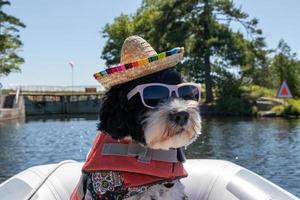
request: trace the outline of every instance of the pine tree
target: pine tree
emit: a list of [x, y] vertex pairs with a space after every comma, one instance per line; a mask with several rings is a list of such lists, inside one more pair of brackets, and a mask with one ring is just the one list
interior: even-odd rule
[[21, 22], [18, 18], [15, 17], [7, 14], [3, 11], [3, 7], [5, 6], [9, 6], [11, 2], [4, 0], [0, 0], [0, 76], [3, 75], [7, 75], [12, 72], [15, 71], [20, 71], [20, 67], [19, 67], [24, 61], [24, 59], [19, 56], [18, 52], [22, 46], [22, 43], [20, 39], [19, 32], [19, 28], [25, 28], [25, 24]]

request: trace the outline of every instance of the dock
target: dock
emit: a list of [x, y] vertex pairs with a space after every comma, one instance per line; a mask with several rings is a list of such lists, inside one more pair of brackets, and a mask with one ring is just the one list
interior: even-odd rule
[[[42, 115], [57, 114], [98, 114], [100, 106], [102, 97], [104, 93], [104, 89], [98, 86], [79, 86], [73, 87], [51, 86], [21, 86], [16, 88], [12, 88], [8, 95], [6, 95], [5, 99], [15, 99], [17, 95], [20, 103], [14, 107], [22, 110], [23, 115], [28, 116]], [[6, 112], [4, 108], [1, 108], [1, 113]], [[10, 110], [11, 115], [16, 111]]]

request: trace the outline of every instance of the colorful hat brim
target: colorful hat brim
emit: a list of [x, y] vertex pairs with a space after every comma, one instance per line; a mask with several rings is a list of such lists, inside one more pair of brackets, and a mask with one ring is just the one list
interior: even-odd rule
[[146, 75], [154, 73], [174, 66], [182, 59], [184, 51], [183, 47], [180, 48], [178, 47], [171, 50], [157, 54], [147, 58], [138, 60], [130, 63], [125, 64], [121, 64], [117, 66], [109, 68], [105, 70], [98, 72], [94, 74], [95, 79], [104, 86], [108, 88], [115, 85], [120, 84], [142, 77]]

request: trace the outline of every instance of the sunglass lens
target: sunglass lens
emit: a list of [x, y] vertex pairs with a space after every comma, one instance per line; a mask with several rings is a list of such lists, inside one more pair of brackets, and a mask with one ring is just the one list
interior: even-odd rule
[[163, 86], [149, 86], [145, 88], [144, 87], [143, 96], [143, 97], [145, 104], [151, 107], [153, 107], [157, 106], [159, 102], [163, 100], [168, 99], [169, 95], [169, 89]]
[[199, 90], [196, 86], [190, 85], [186, 85], [184, 86], [180, 86], [182, 87], [178, 88], [178, 93], [179, 97], [180, 97], [186, 100], [194, 100], [198, 101], [200, 96]]

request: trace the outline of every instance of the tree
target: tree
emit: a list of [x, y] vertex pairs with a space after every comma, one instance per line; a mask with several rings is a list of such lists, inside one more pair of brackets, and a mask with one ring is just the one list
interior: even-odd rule
[[145, 8], [142, 6], [137, 12], [134, 16], [132, 16], [121, 14], [119, 17], [115, 18], [113, 24], [106, 24], [103, 30], [103, 37], [108, 39], [102, 52], [101, 58], [105, 60], [108, 66], [116, 64], [120, 61], [120, 53], [121, 47], [125, 39], [130, 36], [135, 34], [143, 37], [153, 46], [155, 50], [160, 51], [159, 46], [155, 45], [153, 39], [152, 35], [155, 34], [155, 30], [153, 26], [154, 21], [158, 19], [159, 12], [157, 7], [149, 7]]
[[[249, 19], [248, 14], [235, 6], [231, 0], [187, 0], [183, 1], [175, 0], [144, 0], [141, 6], [133, 16], [127, 16], [132, 28], [130, 33], [142, 35], [158, 52], [176, 46], [186, 46], [186, 52], [184, 62], [179, 67], [180, 70], [195, 81], [200, 82], [204, 81], [206, 86], [206, 101], [210, 102], [214, 99], [212, 88], [218, 71], [217, 68], [236, 68], [240, 73], [241, 79], [251, 75], [255, 68], [265, 62], [266, 53], [264, 39], [262, 36], [262, 31], [257, 28], [258, 19]], [[115, 33], [124, 28], [124, 24], [120, 24], [117, 19], [111, 24], [106, 26], [103, 33], [107, 33], [108, 28], [113, 28]], [[118, 40], [118, 34], [108, 34], [110, 41]], [[238, 30], [234, 31], [232, 27], [233, 24], [240, 25]], [[109, 49], [107, 44], [106, 52], [114, 49]]]
[[284, 40], [280, 40], [276, 50], [276, 53], [271, 62], [271, 71], [273, 75], [273, 87], [275, 88], [279, 88], [279, 87], [284, 80], [286, 81], [291, 91], [294, 96], [300, 97], [300, 63], [296, 58], [296, 54], [291, 52], [291, 48], [288, 45]]
[[115, 19], [114, 23], [110, 25], [107, 24], [104, 28], [103, 34], [105, 34], [103, 36], [108, 38], [108, 39], [105, 46], [104, 47], [101, 58], [105, 60], [107, 65], [110, 65], [118, 63], [120, 59], [120, 48], [122, 45], [125, 39], [133, 33], [133, 25], [128, 15], [121, 15]]
[[22, 46], [22, 42], [20, 40], [19, 32], [19, 28], [25, 28], [25, 24], [23, 23], [17, 18], [13, 16], [7, 14], [3, 11], [3, 7], [7, 5], [10, 5], [10, 2], [5, 0], [0, 0], [0, 76], [3, 75], [7, 75], [12, 72], [15, 71], [20, 71], [20, 67], [19, 67], [24, 61], [24, 59], [19, 56], [18, 57], [18, 52]]

